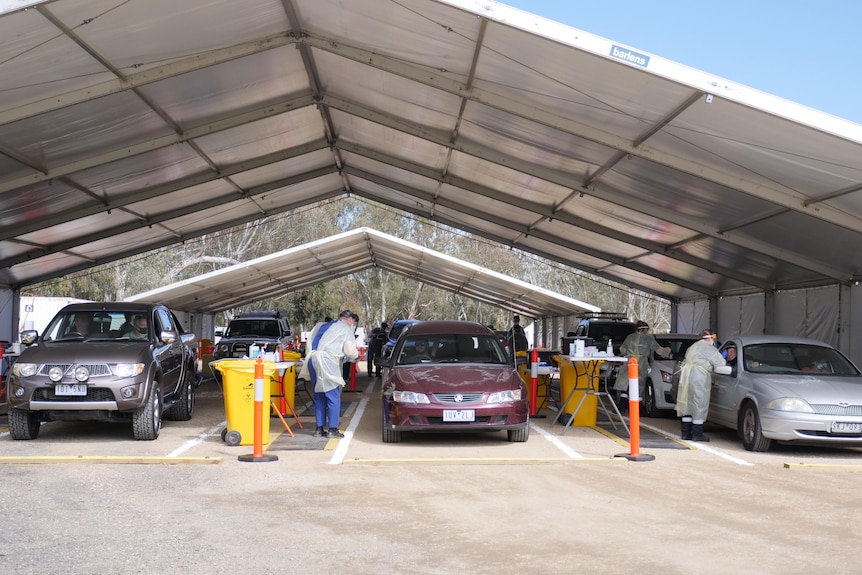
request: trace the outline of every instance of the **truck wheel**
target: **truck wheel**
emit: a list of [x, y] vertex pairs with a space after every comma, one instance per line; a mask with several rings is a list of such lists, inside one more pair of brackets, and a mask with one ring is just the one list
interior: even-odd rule
[[195, 395], [196, 379], [187, 367], [184, 377], [179, 399], [165, 414], [166, 419], [178, 421], [187, 421], [191, 419], [193, 414], [195, 402]]
[[132, 418], [134, 438], [138, 440], [154, 440], [158, 438], [160, 432], [162, 421], [162, 399], [160, 387], [158, 382], [153, 382], [146, 404], [133, 412]]
[[10, 436], [15, 440], [32, 440], [37, 438], [40, 430], [40, 418], [38, 413], [13, 408], [9, 410], [8, 419], [10, 431]]

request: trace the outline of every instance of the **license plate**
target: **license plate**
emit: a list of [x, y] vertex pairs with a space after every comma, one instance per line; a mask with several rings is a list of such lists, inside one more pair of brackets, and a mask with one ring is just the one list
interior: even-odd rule
[[471, 409], [460, 409], [456, 410], [443, 410], [443, 422], [471, 422], [475, 421], [475, 410]]
[[842, 422], [833, 422], [831, 430], [832, 433], [862, 433], [862, 423]]
[[55, 384], [55, 395], [60, 396], [83, 396], [87, 395], [87, 384]]

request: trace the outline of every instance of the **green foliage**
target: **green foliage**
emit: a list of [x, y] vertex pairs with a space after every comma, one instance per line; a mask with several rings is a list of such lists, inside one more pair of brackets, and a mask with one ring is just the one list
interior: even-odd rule
[[[624, 312], [634, 319], [646, 319], [656, 332], [669, 329], [670, 310], [667, 302], [611, 283], [558, 263], [547, 261], [520, 250], [505, 246], [362, 199], [348, 197], [322, 202], [155, 251], [34, 286], [29, 291], [38, 295], [75, 297], [96, 300], [120, 299], [165, 285], [359, 227], [368, 227], [528, 282], [610, 311]], [[325, 316], [333, 316], [347, 307], [360, 316], [360, 324], [369, 330], [383, 322], [406, 318], [472, 320], [504, 330], [511, 324], [511, 312], [418, 282], [411, 278], [377, 268], [358, 271], [305, 290], [255, 302], [228, 311], [225, 318], [216, 318], [216, 324], [225, 325], [230, 316], [240, 311], [258, 309], [281, 309], [289, 311], [294, 330], [307, 330]]]

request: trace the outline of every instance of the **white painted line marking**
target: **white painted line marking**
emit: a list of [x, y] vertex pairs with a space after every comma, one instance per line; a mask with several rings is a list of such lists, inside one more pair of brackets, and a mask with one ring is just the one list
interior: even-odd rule
[[552, 434], [540, 427], [531, 421], [530, 426], [532, 431], [538, 433], [544, 437], [558, 449], [573, 459], [578, 459], [583, 458], [583, 456], [563, 443], [559, 438], [559, 436]]
[[342, 464], [349, 448], [349, 444], [354, 434], [355, 429], [357, 428], [374, 389], [376, 381], [372, 380], [371, 384], [367, 387], [363, 393], [363, 397], [358, 406], [352, 418], [349, 426], [345, 431], [345, 437], [340, 440], [328, 464], [333, 465]]
[[221, 423], [212, 427], [194, 439], [188, 441], [167, 455], [166, 457], [177, 457], [202, 442], [208, 437], [214, 435], [220, 435], [221, 431], [226, 425], [226, 421], [222, 421]]
[[702, 442], [697, 442], [686, 440], [682, 440], [681, 437], [674, 434], [671, 434], [664, 430], [641, 422], [641, 427], [647, 429], [661, 435], [665, 435], [679, 440], [687, 445], [706, 452], [739, 465], [748, 466], [754, 466], [754, 464], [743, 459], [725, 453]]

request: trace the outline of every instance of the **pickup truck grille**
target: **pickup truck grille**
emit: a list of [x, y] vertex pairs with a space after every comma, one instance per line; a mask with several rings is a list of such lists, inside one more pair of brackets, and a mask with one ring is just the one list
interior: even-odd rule
[[111, 371], [107, 364], [43, 364], [38, 371], [38, 375], [46, 376], [47, 378], [50, 369], [54, 367], [59, 367], [63, 369], [64, 376], [74, 376], [74, 369], [79, 366], [89, 369], [90, 377], [106, 376], [111, 375]]

